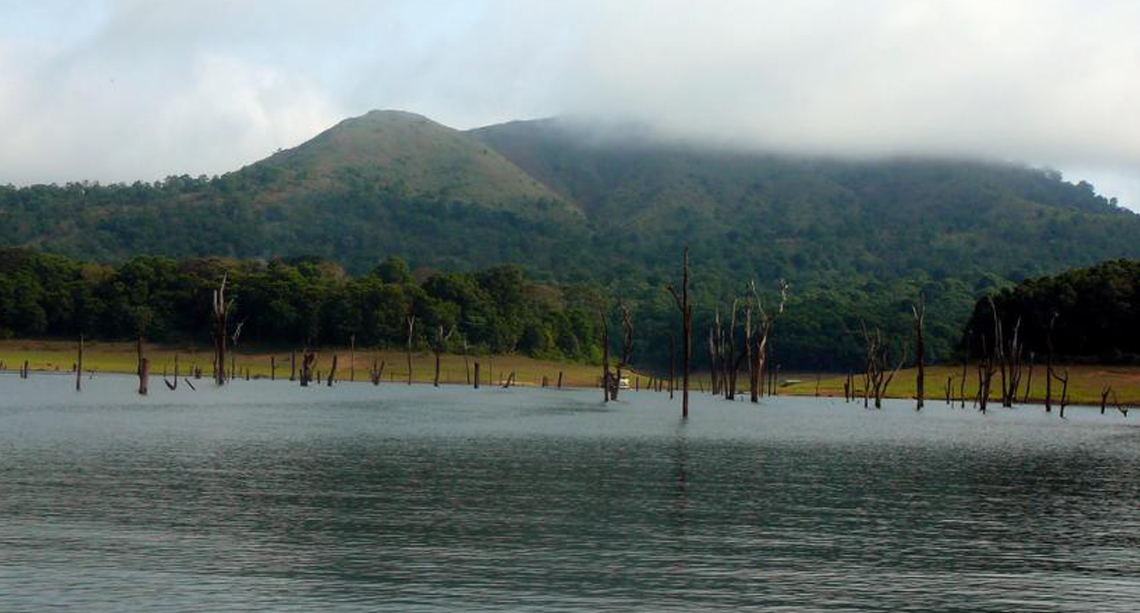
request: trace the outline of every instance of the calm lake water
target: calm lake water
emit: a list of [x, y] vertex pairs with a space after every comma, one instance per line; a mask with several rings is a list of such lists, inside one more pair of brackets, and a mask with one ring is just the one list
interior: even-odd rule
[[167, 391], [158, 380], [145, 400], [132, 393], [131, 378], [97, 377], [78, 396], [63, 377], [0, 378], [0, 611], [194, 611], [739, 610], [743, 608], [796, 611], [1137, 611], [1140, 606], [1140, 418], [1072, 408], [1064, 421], [1033, 406], [980, 414], [933, 403], [920, 415], [902, 401], [875, 412], [831, 400], [780, 398], [759, 406], [695, 396], [690, 421], [663, 394], [626, 392], [620, 402], [603, 405], [597, 392], [356, 384], [305, 389], [283, 382], [237, 382], [221, 391], [202, 381], [198, 391]]

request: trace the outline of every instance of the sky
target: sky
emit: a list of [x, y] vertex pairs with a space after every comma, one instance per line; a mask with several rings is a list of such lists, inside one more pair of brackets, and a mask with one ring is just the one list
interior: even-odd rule
[[570, 115], [587, 120], [638, 122], [669, 135], [757, 149], [844, 156], [939, 155], [1011, 160], [1059, 169], [1069, 181], [1086, 180], [1133, 210], [1140, 210], [1140, 3], [1131, 0], [578, 0], [558, 2], [542, 0], [0, 0], [0, 183], [152, 180], [175, 174], [219, 174], [258, 160], [279, 148], [295, 146], [344, 118], [376, 109], [403, 109], [464, 129], [515, 119]]

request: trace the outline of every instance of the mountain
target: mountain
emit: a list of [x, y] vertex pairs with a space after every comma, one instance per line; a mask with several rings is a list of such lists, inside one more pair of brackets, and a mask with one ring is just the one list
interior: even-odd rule
[[462, 133], [411, 113], [383, 111], [344, 121], [303, 144], [219, 177], [171, 177], [155, 184], [0, 187], [0, 242], [112, 263], [139, 254], [257, 258], [312, 256], [334, 261], [353, 272], [367, 271], [391, 254], [406, 258], [417, 268], [470, 270], [509, 262], [524, 267], [537, 280], [599, 284], [638, 309], [639, 359], [661, 361], [675, 313], [661, 287], [676, 276], [683, 245], [691, 246], [700, 330], [719, 303], [722, 309], [754, 279], [769, 301], [778, 278], [792, 282], [792, 297], [774, 342], [786, 365], [838, 368], [859, 361], [861, 320], [887, 328], [900, 338], [909, 330], [910, 303], [921, 293], [930, 306], [928, 344], [935, 359], [948, 357], [978, 296], [1021, 280], [1118, 257], [1140, 258], [1140, 217], [1097, 195], [1090, 184], [1066, 182], [1058, 173], [1008, 163], [926, 158], [850, 160], [735, 150], [657, 138], [649, 131], [609, 126], [599, 128], [561, 119], [513, 122]]
[[476, 202], [484, 206], [505, 208], [525, 211], [526, 204], [538, 201], [559, 202], [559, 198], [546, 187], [495, 151], [462, 133], [415, 114], [399, 111], [372, 111], [360, 117], [346, 119], [296, 148], [279, 151], [245, 171], [255, 173], [283, 171], [293, 178], [280, 191], [295, 191], [301, 188], [312, 191], [336, 189], [338, 183], [356, 175], [366, 177], [389, 189], [397, 189], [413, 195], [445, 201]]

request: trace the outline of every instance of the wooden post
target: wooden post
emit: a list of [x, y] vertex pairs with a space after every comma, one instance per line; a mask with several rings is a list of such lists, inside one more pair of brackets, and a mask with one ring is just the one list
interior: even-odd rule
[[332, 387], [334, 381], [338, 363], [338, 354], [333, 355], [332, 363], [327, 381], [327, 386]]
[[559, 372], [557, 383], [557, 388], [560, 389], [562, 388], [563, 378], [563, 373], [564, 372], [560, 371]]
[[82, 379], [84, 346], [84, 339], [82, 333], [79, 337], [77, 356], [76, 381], [75, 380], [76, 392], [81, 391], [82, 384], [81, 383]]
[[355, 382], [355, 334], [350, 336], [350, 381]]
[[689, 395], [691, 362], [691, 339], [692, 309], [688, 300], [689, 278], [689, 248], [686, 244], [684, 249], [683, 264], [683, 280], [680, 292], [668, 285], [667, 290], [673, 295], [682, 318], [683, 372], [682, 417], [687, 419], [689, 412]]
[[271, 355], [271, 381], [275, 381], [275, 371], [276, 367], [275, 360], [275, 356]]
[[479, 361], [474, 361], [474, 389], [479, 389], [480, 385], [480, 365]]

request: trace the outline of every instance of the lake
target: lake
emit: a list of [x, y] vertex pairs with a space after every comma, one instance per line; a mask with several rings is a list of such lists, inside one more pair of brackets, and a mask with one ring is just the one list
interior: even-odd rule
[[775, 611], [1137, 611], [1140, 600], [1140, 418], [1071, 407], [1065, 421], [1039, 407], [993, 408], [985, 415], [932, 402], [919, 414], [911, 402], [889, 401], [881, 412], [831, 399], [778, 398], [756, 405], [695, 394], [688, 422], [666, 394], [627, 391], [617, 403], [602, 404], [600, 391], [351, 384], [303, 389], [287, 382], [237, 381], [220, 391], [204, 380], [171, 393], [156, 378], [149, 398], [136, 396], [134, 379], [101, 375], [75, 394], [67, 377], [41, 375], [22, 381], [9, 374], [0, 381], [0, 611], [628, 611], [765, 609]]

